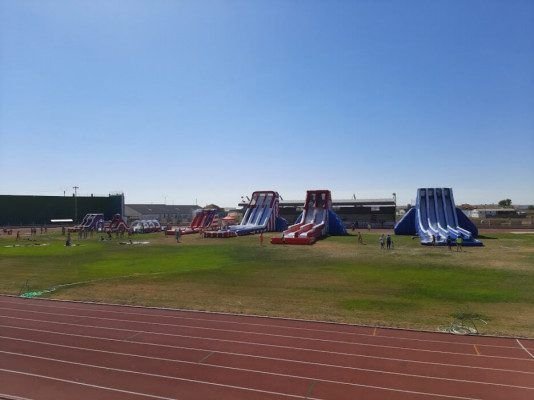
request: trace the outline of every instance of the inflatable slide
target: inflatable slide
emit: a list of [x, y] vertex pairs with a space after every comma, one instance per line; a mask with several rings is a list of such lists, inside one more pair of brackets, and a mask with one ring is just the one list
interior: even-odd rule
[[269, 231], [281, 231], [287, 227], [287, 221], [279, 216], [279, 193], [272, 191], [255, 191], [252, 195], [249, 203], [246, 208], [241, 224], [228, 226], [227, 229], [210, 232], [205, 232], [205, 237], [217, 238], [218, 237], [233, 237]]
[[463, 237], [463, 246], [483, 246], [482, 242], [475, 239], [478, 235], [478, 230], [475, 226], [460, 209], [455, 206], [452, 188], [419, 188], [417, 191], [417, 198], [415, 207], [411, 208], [395, 226], [394, 230], [396, 235], [418, 235], [423, 245], [431, 245], [434, 243], [438, 245], [445, 245], [448, 238], [454, 241], [459, 237]]
[[289, 244], [310, 245], [314, 243], [319, 239], [326, 237], [328, 235], [347, 235], [346, 230], [338, 216], [332, 211], [331, 204], [332, 206], [331, 194], [329, 190], [311, 190], [307, 192], [303, 212], [296, 223], [283, 232], [282, 237], [272, 238], [270, 243], [277, 244]]

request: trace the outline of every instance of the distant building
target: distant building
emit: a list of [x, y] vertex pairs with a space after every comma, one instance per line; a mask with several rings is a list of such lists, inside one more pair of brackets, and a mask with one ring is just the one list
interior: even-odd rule
[[468, 217], [477, 219], [498, 218], [521, 218], [526, 216], [526, 213], [520, 212], [513, 208], [477, 208], [469, 210], [462, 210]]
[[412, 207], [409, 203], [408, 205], [402, 206], [396, 206], [396, 215], [397, 217], [401, 217], [405, 215]]
[[195, 211], [202, 208], [197, 205], [177, 205], [155, 204], [125, 204], [125, 215], [129, 222], [140, 219], [156, 219], [162, 223], [180, 224], [190, 222]]

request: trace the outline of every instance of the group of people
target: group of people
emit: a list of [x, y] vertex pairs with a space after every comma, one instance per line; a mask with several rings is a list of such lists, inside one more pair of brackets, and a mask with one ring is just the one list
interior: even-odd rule
[[[449, 250], [450, 251], [452, 251], [452, 246], [455, 245], [456, 247], [456, 251], [463, 251], [463, 239], [462, 235], [458, 235], [456, 239], [454, 240], [449, 234], [446, 239], [446, 243]], [[434, 235], [432, 235], [432, 245], [435, 246], [437, 245], [437, 237]]]
[[386, 236], [383, 234], [380, 235], [379, 241], [381, 250], [385, 249], [384, 248], [385, 245], [386, 247], [386, 249], [389, 250], [393, 248], [394, 246], [392, 238], [390, 234], [386, 234], [388, 235]]
[[[35, 238], [37, 235], [37, 228], [33, 227], [31, 228], [30, 229], [30, 238]], [[17, 230], [16, 235], [16, 241], [22, 240], [21, 239], [21, 234], [20, 230]], [[41, 234], [46, 233], [48, 232], [47, 227], [40, 227], [40, 232]], [[12, 234], [12, 230], [9, 230], [8, 233], [10, 235]]]
[[[393, 240], [390, 234], [386, 235], [382, 234], [379, 238], [380, 249], [383, 250], [384, 248], [388, 250], [393, 249], [394, 245]], [[365, 244], [362, 237], [361, 232], [357, 232], [357, 243], [360, 244]]]
[[78, 230], [78, 239], [86, 239], [90, 236], [92, 239], [94, 235], [94, 229], [86, 229], [82, 228]]

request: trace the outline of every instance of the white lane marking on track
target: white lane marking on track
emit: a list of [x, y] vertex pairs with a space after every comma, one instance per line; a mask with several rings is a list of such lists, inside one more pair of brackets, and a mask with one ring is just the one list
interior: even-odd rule
[[525, 347], [523, 345], [520, 341], [519, 339], [516, 339], [517, 342], [524, 351], [527, 352], [527, 353], [530, 357], [534, 359], [534, 355]]
[[175, 400], [177, 399], [141, 393], [102, 386], [84, 383], [79, 382], [66, 379], [57, 378], [43, 375], [13, 370], [5, 369], [0, 368], [0, 372], [3, 372], [15, 374], [29, 376], [51, 380], [56, 381], [67, 383], [70, 383], [82, 386], [111, 391], [123, 393], [132, 395], [139, 396], [147, 397], [162, 400]]
[[[357, 357], [398, 362], [441, 366], [448, 367], [463, 368], [504, 372], [508, 372], [516, 374], [522, 374], [533, 375], [534, 372], [477, 366], [471, 366], [456, 364], [450, 364], [433, 362], [401, 359], [385, 357], [326, 351], [274, 345], [263, 345], [245, 342], [246, 343], [214, 339], [201, 339], [204, 340], [218, 341], [278, 348], [324, 354], [340, 355], [358, 358]], [[221, 354], [226, 354], [256, 358], [280, 360], [301, 363], [306, 363], [317, 364], [312, 362], [287, 359], [281, 359], [263, 356], [254, 355], [243, 353], [227, 352], [209, 349], [170, 345], [147, 342], [131, 341], [126, 342], [143, 346], [150, 346], [177, 349], [205, 351], [212, 351]], [[48, 333], [56, 335], [78, 337], [90, 339], [125, 343], [123, 339], [117, 339], [84, 335], [44, 330], [40, 329], [10, 326], [6, 325], [0, 325], [9, 328], [34, 332]], [[331, 364], [326, 364], [316, 363], [319, 365], [323, 365], [344, 368], [355, 368]]]
[[[321, 378], [310, 377], [278, 373], [266, 371], [233, 367], [217, 364], [205, 364], [205, 361], [214, 354], [235, 355], [241, 355], [236, 353], [212, 351], [197, 362], [190, 361], [140, 355], [136, 354], [110, 351], [105, 350], [73, 346], [33, 340], [0, 336], [0, 339], [5, 339], [38, 344], [67, 348], [71, 349], [117, 355], [178, 363], [182, 363], [195, 365], [202, 364], [212, 367], [265, 374], [322, 381]], [[265, 359], [275, 361], [281, 361], [299, 363], [325, 367], [329, 367], [391, 375], [405, 376], [417, 378], [430, 379], [457, 382], [496, 386], [517, 388], [521, 389], [534, 390], [534, 387], [530, 387], [514, 385], [451, 378], [437, 377], [424, 375], [394, 372], [371, 369], [366, 368], [337, 366], [323, 363], [305, 362], [269, 357], [249, 356], [248, 357]], [[349, 382], [334, 381], [338, 383], [351, 383]]]
[[[49, 304], [44, 305], [32, 303], [23, 306], [33, 307], [52, 308], [68, 310], [110, 313], [123, 315], [144, 316], [158, 318], [165, 318], [186, 320], [199, 321], [211, 323], [224, 323], [229, 324], [253, 326], [307, 331], [314, 332], [331, 333], [350, 336], [376, 337], [400, 340], [435, 343], [454, 344], [474, 344], [465, 342], [444, 340], [437, 340], [401, 337], [376, 334], [378, 329], [374, 326], [373, 334], [369, 334], [352, 332], [345, 332], [332, 330], [307, 328], [244, 322], [230, 321], [202, 318], [196, 318], [181, 316], [151, 314], [139, 312], [137, 313], [108, 310], [87, 310], [87, 308], [77, 307], [65, 307]], [[211, 312], [201, 311], [190, 311], [156, 308], [156, 310], [171, 311], [193, 313], [204, 313], [209, 315]], [[484, 346], [502, 348], [515, 348], [515, 346], [495, 345], [480, 343], [476, 343]], [[290, 321], [316, 323], [325, 323], [314, 321], [284, 319], [284, 321]], [[373, 329], [371, 326], [360, 326], [356, 325], [355, 328], [360, 328]], [[5, 302], [5, 303], [19, 306], [19, 303], [11, 302]], [[116, 305], [113, 307], [132, 307], [136, 308], [138, 306], [124, 306]], [[4, 309], [21, 310], [18, 308], [8, 308], [0, 307], [0, 309]], [[352, 325], [344, 324], [339, 324], [344, 327], [352, 327]], [[436, 332], [423, 332], [420, 333], [428, 333], [439, 334]], [[96, 318], [87, 315], [86, 318]], [[256, 316], [246, 316], [253, 319]], [[89, 303], [90, 307], [96, 303]], [[138, 321], [126, 320], [125, 321], [137, 322]], [[181, 325], [168, 324], [174, 326], [179, 326]], [[0, 304], [4, 303], [0, 298]], [[218, 313], [212, 313], [215, 315], [221, 315]], [[257, 318], [267, 318], [261, 316]], [[154, 308], [148, 308], [149, 311]], [[235, 316], [231, 313], [230, 316]]]
[[[169, 376], [121, 369], [68, 361], [46, 357], [36, 356], [0, 350], [0, 353], [9, 354], [17, 356], [32, 358], [61, 363], [112, 371], [121, 372], [167, 379], [200, 383], [205, 384], [214, 385], [265, 393], [297, 398], [302, 398], [302, 395], [294, 395], [283, 393], [262, 390], [223, 384], [216, 383]], [[446, 395], [434, 393], [416, 391], [399, 389], [378, 386], [353, 383], [338, 382], [334, 381], [315, 379], [319, 381], [348, 386], [362, 387], [395, 392], [425, 395], [435, 397], [468, 400], [481, 400], [481, 399], [469, 397]], [[300, 378], [307, 381], [310, 379], [302, 378]]]
[[32, 399], [24, 397], [8, 395], [9, 394], [0, 393], [0, 399], [3, 400], [32, 400]]
[[[306, 340], [313, 341], [340, 344], [347, 345], [373, 347], [389, 349], [407, 350], [415, 352], [422, 352], [444, 354], [449, 354], [465, 356], [482, 357], [503, 359], [512, 360], [521, 360], [524, 358], [483, 355], [478, 356], [470, 352], [466, 353], [451, 352], [438, 350], [420, 349], [407, 347], [383, 345], [363, 343], [353, 342], [335, 341], [323, 339], [300, 338], [291, 336], [259, 333], [255, 333], [254, 335], [263, 336], [267, 336], [288, 339], [297, 339], [301, 342]], [[16, 317], [5, 315], [0, 315], [0, 317], [37, 322], [59, 324], [73, 326], [112, 330], [144, 333], [167, 336], [187, 337], [191, 337], [193, 336], [166, 333], [140, 330], [134, 328], [130, 329], [116, 328], [86, 324], [78, 324], [54, 321]], [[241, 333], [245, 333], [252, 334], [247, 332], [227, 330], [214, 328], [202, 328], [188, 327], [186, 326], [185, 328], [197, 329], [220, 332]], [[244, 342], [247, 343], [257, 343], [255, 342]], [[471, 345], [469, 345], [468, 349], [471, 349]], [[111, 319], [113, 321], [119, 321]], [[47, 314], [51, 313], [43, 313]]]

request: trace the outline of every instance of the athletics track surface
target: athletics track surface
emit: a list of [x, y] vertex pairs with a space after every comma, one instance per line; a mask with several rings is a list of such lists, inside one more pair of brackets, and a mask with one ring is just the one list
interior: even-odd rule
[[125, 399], [264, 400], [318, 399], [322, 400], [481, 399], [534, 399], [534, 340], [491, 337], [468, 336], [247, 316], [44, 300], [31, 300], [0, 295], [0, 398], [45, 400], [78, 399], [121, 400]]

